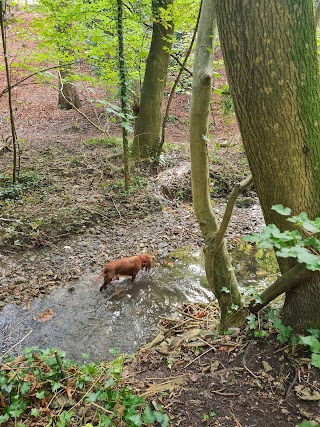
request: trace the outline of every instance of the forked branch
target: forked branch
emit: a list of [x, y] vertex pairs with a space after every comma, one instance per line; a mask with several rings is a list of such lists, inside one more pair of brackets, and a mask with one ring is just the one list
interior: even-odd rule
[[230, 221], [235, 204], [238, 197], [243, 191], [253, 183], [253, 179], [252, 175], [250, 175], [240, 182], [236, 183], [229, 197], [222, 221], [218, 230], [214, 236], [215, 245], [214, 243], [215, 249], [214, 253], [217, 253], [223, 241], [228, 226]]

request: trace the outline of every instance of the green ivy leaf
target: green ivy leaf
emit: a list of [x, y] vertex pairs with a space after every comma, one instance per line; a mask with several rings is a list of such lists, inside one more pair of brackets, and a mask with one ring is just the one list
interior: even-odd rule
[[314, 353], [313, 353], [311, 357], [311, 364], [316, 367], [319, 368], [320, 368], [320, 354]]
[[153, 423], [155, 420], [155, 416], [153, 411], [150, 406], [151, 405], [147, 405], [142, 416], [142, 419], [144, 423], [149, 424]]
[[36, 398], [38, 399], [42, 399], [45, 395], [45, 391], [44, 390], [36, 393]]
[[58, 390], [58, 389], [62, 387], [62, 384], [59, 382], [55, 383], [53, 383], [52, 388], [52, 392], [54, 392]]
[[134, 414], [136, 415], [131, 415], [127, 417], [126, 416], [126, 420], [131, 421], [135, 426], [140, 427], [142, 424], [141, 416], [138, 414]]
[[23, 413], [25, 408], [16, 408], [14, 409], [9, 411], [10, 416], [13, 418], [19, 418], [22, 413]]
[[169, 423], [169, 416], [168, 418], [167, 414], [157, 411], [155, 411], [155, 417], [157, 422], [160, 423], [161, 427], [168, 427]]
[[7, 420], [8, 422], [9, 416], [8, 414], [7, 414], [3, 415], [0, 415], [0, 425], [4, 424]]
[[248, 321], [249, 325], [250, 330], [251, 329], [255, 329], [256, 325], [256, 317], [253, 313], [249, 314], [246, 318], [249, 322]]
[[86, 401], [90, 403], [92, 402], [96, 402], [99, 398], [101, 393], [100, 392], [100, 391], [96, 392], [92, 392], [87, 396]]
[[29, 391], [31, 387], [31, 384], [28, 382], [24, 382], [21, 384], [20, 391], [21, 395], [23, 395]]
[[110, 387], [113, 387], [116, 383], [116, 382], [113, 377], [111, 377], [105, 382], [105, 386], [106, 388]]
[[302, 242], [305, 246], [309, 246], [313, 248], [319, 253], [320, 253], [320, 242], [317, 238], [313, 237], [311, 237], [302, 241]]
[[300, 342], [305, 345], [307, 345], [309, 346], [312, 353], [320, 353], [320, 342], [316, 337], [311, 335], [312, 336], [301, 336], [300, 338]]
[[32, 408], [31, 413], [30, 411], [31, 416], [37, 417], [39, 414], [39, 410], [36, 408]]
[[279, 205], [273, 205], [271, 209], [275, 211], [281, 215], [285, 216], [289, 216], [291, 213], [291, 209], [289, 208], [284, 207], [282, 204], [277, 204]]

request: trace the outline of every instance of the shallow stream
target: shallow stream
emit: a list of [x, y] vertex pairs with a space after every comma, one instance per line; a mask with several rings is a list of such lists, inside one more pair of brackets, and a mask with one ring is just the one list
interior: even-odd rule
[[[131, 353], [150, 340], [155, 335], [160, 316], [169, 316], [174, 312], [177, 305], [187, 302], [209, 302], [214, 296], [208, 289], [203, 266], [203, 258], [198, 251], [183, 260], [176, 260], [168, 265], [154, 268], [149, 272], [140, 272], [133, 284], [127, 277], [114, 282], [113, 286], [100, 293], [99, 284], [94, 283], [96, 276], [89, 273], [70, 286], [56, 289], [46, 297], [32, 300], [29, 307], [7, 305], [0, 314], [0, 358], [4, 353], [19, 354], [24, 346], [37, 346], [42, 348], [56, 347], [66, 352], [69, 357], [80, 360], [83, 353], [88, 353], [91, 360], [102, 360], [111, 358], [110, 349], [118, 348], [121, 352]], [[253, 285], [264, 280], [270, 273], [251, 257], [256, 254], [243, 249], [236, 259], [239, 281]]]

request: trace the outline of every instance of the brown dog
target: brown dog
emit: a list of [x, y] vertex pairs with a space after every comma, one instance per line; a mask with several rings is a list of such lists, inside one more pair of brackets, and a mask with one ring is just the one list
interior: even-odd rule
[[104, 283], [100, 287], [100, 293], [113, 279], [117, 279], [121, 276], [131, 276], [131, 281], [133, 282], [137, 274], [141, 269], [150, 270], [152, 263], [152, 256], [149, 254], [143, 254], [139, 255], [126, 258], [122, 258], [114, 261], [109, 262], [102, 270], [101, 274], [104, 278]]

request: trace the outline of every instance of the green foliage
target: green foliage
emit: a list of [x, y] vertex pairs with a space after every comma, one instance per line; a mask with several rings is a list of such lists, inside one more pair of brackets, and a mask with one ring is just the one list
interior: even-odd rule
[[309, 346], [311, 353], [311, 364], [316, 367], [320, 369], [320, 339], [319, 334], [320, 336], [320, 331], [316, 329], [313, 329], [309, 328], [308, 331], [311, 334], [307, 336], [301, 336], [300, 338], [300, 342], [301, 344]]
[[249, 329], [253, 332], [254, 337], [262, 337], [267, 335], [268, 333], [268, 328], [266, 331], [265, 326], [265, 322], [262, 322], [261, 319], [260, 314], [256, 315], [251, 313], [247, 317]]
[[147, 178], [145, 178], [139, 175], [136, 175], [131, 177], [129, 192], [130, 193], [135, 191], [146, 186], [148, 182]]
[[265, 309], [274, 327], [278, 332], [277, 340], [282, 343], [286, 343], [287, 342], [291, 339], [293, 339], [293, 344], [295, 340], [292, 335], [293, 329], [290, 325], [286, 326], [284, 325], [282, 321], [276, 314], [274, 310]]
[[292, 334], [293, 330], [291, 326], [285, 326], [277, 315], [275, 311], [268, 308], [265, 308], [262, 312], [255, 315], [251, 313], [246, 317], [248, 321], [249, 328], [253, 333], [254, 337], [263, 337], [268, 335], [272, 330], [276, 329], [278, 333], [277, 340], [282, 343], [287, 343], [290, 339], [292, 343], [296, 343], [296, 338]]
[[71, 423], [75, 425], [94, 425], [95, 427], [125, 425], [129, 427], [152, 425], [159, 423], [161, 427], [167, 427], [169, 423], [169, 417], [159, 408], [154, 409], [147, 405], [142, 397], [136, 395], [121, 382], [121, 375], [123, 367], [123, 355], [118, 356], [111, 364], [97, 363], [90, 363], [81, 365], [65, 358], [65, 354], [54, 349], [40, 350], [33, 348], [25, 348], [23, 356], [13, 360], [8, 359], [3, 364], [3, 368], [0, 372], [0, 387], [2, 399], [2, 414], [0, 418], [0, 425], [22, 425], [27, 421], [39, 425], [66, 427]]
[[177, 116], [173, 114], [169, 114], [167, 117], [167, 122], [170, 123], [175, 123], [173, 122], [177, 121]]
[[[214, 92], [220, 96], [221, 98], [220, 105], [221, 103], [222, 112], [224, 116], [227, 116], [233, 113], [234, 109], [232, 97], [230, 91], [229, 85], [228, 84], [224, 84], [219, 88], [214, 88]], [[220, 78], [220, 74], [216, 73], [215, 72], [215, 77]]]
[[308, 421], [304, 421], [297, 426], [298, 427], [320, 427], [320, 424], [315, 424], [312, 422]]
[[[310, 220], [304, 211], [298, 215], [289, 217], [286, 219], [298, 228], [292, 231], [287, 230], [282, 233], [274, 223], [264, 227], [261, 233], [254, 233], [249, 236], [245, 236], [243, 239], [248, 242], [255, 242], [262, 249], [273, 248], [276, 250], [276, 256], [286, 258], [296, 258], [299, 263], [305, 264], [306, 268], [313, 271], [320, 271], [320, 241], [314, 235], [320, 232], [320, 217]], [[276, 205], [271, 208], [283, 216], [290, 216], [291, 210], [280, 205]]]
[[320, 332], [318, 329], [308, 328], [307, 331], [309, 335], [296, 337], [293, 333], [293, 329], [290, 325], [285, 326], [275, 310], [267, 308], [257, 315], [250, 313], [247, 317], [249, 329], [254, 332], [253, 333], [255, 337], [266, 336], [273, 328], [278, 332], [277, 339], [281, 344], [288, 343], [288, 342], [293, 345], [302, 344], [309, 347], [311, 354], [311, 364], [320, 369]]
[[0, 176], [0, 200], [8, 200], [6, 199], [16, 200], [21, 199], [24, 194], [28, 192], [37, 188], [41, 183], [40, 177], [33, 172], [30, 172], [20, 176], [19, 181], [15, 184], [11, 184], [11, 177], [4, 176]]
[[212, 424], [210, 424], [212, 417], [213, 419], [216, 415], [217, 414], [213, 411], [211, 411], [210, 414], [203, 414], [203, 420], [208, 426]]
[[96, 138], [90, 139], [85, 141], [84, 144], [90, 146], [96, 146], [115, 147], [120, 147], [121, 145], [121, 140], [115, 137], [109, 137], [107, 138]]

